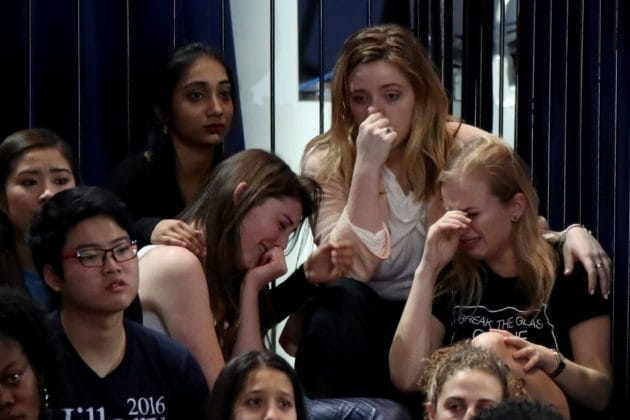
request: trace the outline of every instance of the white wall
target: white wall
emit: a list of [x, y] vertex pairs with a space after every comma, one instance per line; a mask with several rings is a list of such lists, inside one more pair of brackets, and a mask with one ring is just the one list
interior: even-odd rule
[[[248, 148], [256, 147], [270, 150], [270, 41], [269, 2], [245, 0], [232, 0], [231, 5], [238, 72], [238, 79], [244, 126], [245, 143]], [[297, 1], [293, 0], [276, 1], [275, 19], [275, 105], [276, 153], [287, 161], [297, 171], [305, 143], [319, 133], [319, 104], [315, 101], [299, 101], [298, 82], [298, 32]], [[329, 103], [326, 103], [325, 122], [329, 122]]]
[[[267, 150], [271, 148], [270, 131], [270, 41], [269, 2], [248, 0], [231, 0], [231, 7], [237, 64], [237, 74], [246, 148], [261, 148]], [[293, 0], [276, 0], [275, 21], [275, 152], [286, 161], [295, 171], [299, 171], [299, 163], [306, 143], [319, 132], [319, 103], [315, 101], [299, 101], [298, 56], [298, 18], [297, 1]], [[308, 246], [298, 253], [300, 246], [296, 246], [294, 251], [287, 258], [289, 273], [303, 261], [313, 248]], [[325, 120], [328, 125], [330, 118], [330, 103], [325, 105]], [[310, 235], [305, 240], [312, 244]], [[278, 352], [290, 358], [282, 352], [278, 345]]]

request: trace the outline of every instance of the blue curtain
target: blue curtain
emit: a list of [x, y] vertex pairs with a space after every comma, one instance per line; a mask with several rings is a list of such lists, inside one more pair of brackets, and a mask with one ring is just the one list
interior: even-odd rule
[[[162, 56], [174, 46], [193, 41], [201, 41], [223, 51], [232, 70], [236, 72], [229, 2], [225, 0], [28, 0], [0, 1], [0, 47], [3, 52], [2, 68], [5, 75], [4, 98], [0, 105], [0, 138], [25, 127], [44, 127], [53, 129], [72, 145], [77, 155], [85, 183], [100, 184], [111, 167], [128, 153], [140, 150], [145, 146], [150, 104], [147, 99], [151, 87], [147, 80]], [[243, 131], [239, 111], [224, 148], [227, 155], [243, 148]]]
[[559, 1], [521, 1], [519, 17], [518, 96], [517, 148], [530, 164], [541, 198], [541, 214], [546, 215], [553, 229], [575, 222], [581, 222], [590, 228], [614, 260], [615, 271], [613, 305], [613, 357], [615, 382], [613, 408], [613, 419], [630, 418], [629, 353], [629, 263], [630, 175], [629, 169], [630, 109], [630, 7], [627, 1], [586, 0], [580, 1], [563, 0]]

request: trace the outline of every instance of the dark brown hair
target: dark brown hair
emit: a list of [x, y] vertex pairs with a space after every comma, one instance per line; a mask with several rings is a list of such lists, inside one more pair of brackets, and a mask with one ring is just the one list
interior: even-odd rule
[[[205, 267], [212, 311], [216, 322], [216, 332], [221, 344], [224, 355], [228, 358], [235, 340], [240, 312], [240, 288], [244, 273], [241, 268], [240, 228], [243, 220], [250, 210], [270, 198], [294, 198], [301, 203], [303, 210], [302, 221], [317, 214], [322, 190], [317, 182], [307, 177], [297, 175], [281, 158], [262, 150], [250, 149], [238, 153], [219, 164], [212, 173], [198, 198], [181, 216], [183, 220], [193, 224], [204, 230], [207, 247]], [[234, 200], [234, 192], [241, 181], [248, 184], [243, 192], [237, 205]]]

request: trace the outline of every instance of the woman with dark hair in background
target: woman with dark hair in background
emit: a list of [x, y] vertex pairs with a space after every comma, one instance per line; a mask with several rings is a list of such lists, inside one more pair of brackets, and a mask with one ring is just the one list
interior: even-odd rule
[[25, 129], [12, 134], [0, 144], [0, 262], [1, 284], [27, 289], [33, 298], [45, 309], [51, 309], [51, 292], [36, 272], [25, 238], [26, 233], [34, 216], [41, 210], [42, 205], [56, 193], [75, 186], [78, 176], [70, 146], [52, 131], [44, 129]]
[[153, 102], [154, 123], [150, 127], [149, 145], [145, 152], [130, 157], [113, 169], [105, 186], [118, 194], [127, 205], [135, 220], [135, 236], [141, 244], [150, 243], [185, 246], [198, 255], [203, 252], [203, 241], [201, 232], [174, 218], [197, 197], [205, 180], [214, 166], [223, 159], [222, 144], [231, 126], [234, 113], [234, 101], [233, 97], [234, 81], [220, 53], [202, 43], [192, 43], [178, 47], [172, 51], [151, 88], [156, 91]]

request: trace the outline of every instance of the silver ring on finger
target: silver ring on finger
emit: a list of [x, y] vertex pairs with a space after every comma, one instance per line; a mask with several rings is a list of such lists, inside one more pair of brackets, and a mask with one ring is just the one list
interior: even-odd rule
[[389, 134], [393, 131], [391, 127], [385, 127], [384, 130], [385, 134]]
[[596, 262], [595, 267], [597, 270], [604, 268], [604, 265], [600, 262], [601, 263], [597, 263]]

